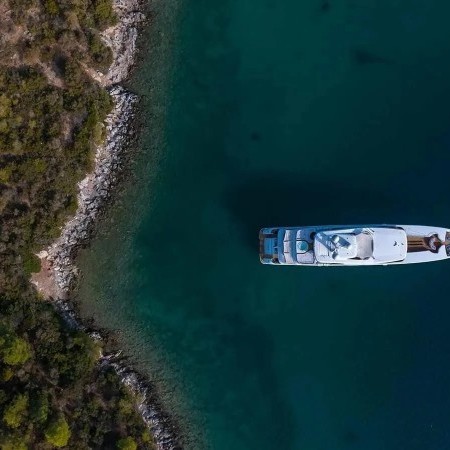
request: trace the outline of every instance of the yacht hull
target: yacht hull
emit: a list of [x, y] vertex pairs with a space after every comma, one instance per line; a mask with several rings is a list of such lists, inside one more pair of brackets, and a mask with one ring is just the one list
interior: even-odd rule
[[[261, 229], [259, 236], [260, 245], [259, 249], [261, 263], [272, 265], [327, 266], [362, 266], [410, 264], [437, 261], [450, 258], [450, 229], [439, 227], [415, 225], [386, 225], [367, 224], [365, 225], [338, 225], [291, 227], [274, 227]], [[373, 255], [358, 255], [355, 246], [349, 237], [357, 237], [363, 234], [367, 234], [377, 238], [372, 245]], [[345, 247], [333, 248], [328, 249], [330, 254], [327, 258], [322, 254], [323, 246], [318, 240], [323, 240], [325, 235], [331, 238], [325, 243], [335, 245], [331, 239], [338, 240], [344, 237]], [[377, 258], [376, 252], [380, 253], [380, 246], [387, 248], [387, 252], [393, 254]], [[400, 242], [395, 236], [403, 236], [404, 242]], [[403, 246], [403, 253], [399, 251], [398, 245]], [[396, 254], [391, 251], [396, 246]], [[353, 249], [353, 253], [347, 249]]]

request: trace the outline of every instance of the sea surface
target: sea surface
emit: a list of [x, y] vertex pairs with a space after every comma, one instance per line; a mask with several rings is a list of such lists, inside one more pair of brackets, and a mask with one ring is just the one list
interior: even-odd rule
[[133, 362], [150, 377], [183, 433], [187, 448], [223, 450], [450, 450], [450, 262], [374, 268], [298, 268], [262, 266], [258, 259], [258, 231], [262, 226], [364, 223], [396, 223], [450, 226], [450, 1], [442, 0], [154, 0], [150, 5], [153, 20], [143, 35], [140, 62], [130, 87], [142, 96], [140, 116], [142, 132], [131, 170], [89, 249], [81, 254], [80, 264], [83, 271], [79, 299], [83, 315], [94, 317], [99, 325], [119, 331], [118, 338]]

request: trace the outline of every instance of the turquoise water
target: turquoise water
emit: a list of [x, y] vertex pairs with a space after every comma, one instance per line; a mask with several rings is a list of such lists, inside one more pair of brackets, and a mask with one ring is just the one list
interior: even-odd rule
[[450, 449], [450, 335], [447, 278], [450, 268], [447, 262], [403, 267], [347, 269], [270, 267], [258, 263], [258, 229], [263, 226], [332, 223], [411, 223], [450, 226], [450, 33], [448, 27], [450, 5], [447, 1], [391, 0], [341, 1], [199, 0], [154, 4], [155, 13], [146, 48], [132, 86], [142, 97], [143, 134], [132, 177], [104, 222], [90, 249], [82, 255], [81, 307], [84, 314], [93, 315], [102, 326], [120, 330], [120, 339], [135, 362], [156, 383], [167, 407], [174, 413], [191, 448], [226, 450]]

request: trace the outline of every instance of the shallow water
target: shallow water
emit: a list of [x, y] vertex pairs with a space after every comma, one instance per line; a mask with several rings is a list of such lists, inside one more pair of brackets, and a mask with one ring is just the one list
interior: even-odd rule
[[153, 3], [155, 14], [143, 60], [131, 86], [142, 95], [143, 136], [131, 180], [80, 263], [84, 273], [80, 294], [83, 314], [95, 316], [100, 325], [122, 330], [121, 340], [140, 368], [156, 382], [169, 409], [173, 410], [193, 447], [229, 450], [274, 449], [450, 449], [448, 418], [450, 414], [450, 308], [445, 291], [448, 263], [399, 267], [350, 269], [267, 267], [258, 263], [258, 229], [263, 226], [332, 223], [413, 223], [450, 226], [448, 169], [450, 160], [450, 34], [447, 23], [450, 3], [436, 0], [312, 1], [198, 0], [194, 2]]

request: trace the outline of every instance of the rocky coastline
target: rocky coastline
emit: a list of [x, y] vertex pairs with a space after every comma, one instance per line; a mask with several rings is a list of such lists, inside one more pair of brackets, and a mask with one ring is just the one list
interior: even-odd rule
[[[105, 121], [106, 135], [104, 143], [96, 148], [94, 165], [94, 169], [79, 183], [78, 206], [74, 216], [65, 224], [58, 239], [46, 249], [37, 254], [41, 261], [41, 272], [32, 275], [31, 280], [43, 297], [54, 302], [56, 309], [70, 326], [88, 332], [93, 339], [104, 340], [101, 332], [88, 330], [77, 315], [70, 299], [72, 290], [78, 275], [75, 259], [79, 248], [87, 243], [102, 209], [111, 194], [111, 190], [117, 182], [119, 172], [123, 168], [125, 154], [131, 143], [130, 137], [139, 98], [119, 84], [127, 79], [135, 61], [138, 30], [145, 20], [144, 9], [139, 0], [113, 0], [114, 9], [118, 18], [117, 24], [103, 32], [102, 37], [113, 53], [113, 62], [106, 75], [86, 68], [91, 76], [107, 89], [113, 100], [113, 109]], [[152, 386], [138, 373], [126, 364], [126, 360], [120, 356], [121, 351], [100, 356], [99, 363], [101, 367], [112, 367], [123, 382], [135, 395], [139, 412], [152, 435], [157, 448], [161, 450], [181, 449], [175, 428], [167, 414], [163, 410]]]
[[[129, 137], [136, 106], [138, 99], [136, 95], [127, 91], [119, 85], [115, 85], [108, 90], [114, 102], [113, 110], [106, 119], [106, 138], [104, 143], [96, 149], [94, 171], [86, 176], [79, 184], [78, 203], [78, 208], [73, 218], [67, 222], [60, 236], [48, 249], [41, 251], [38, 255], [48, 275], [45, 296], [61, 299], [65, 299], [69, 296], [70, 290], [73, 286], [78, 274], [78, 270], [74, 263], [74, 259], [80, 246], [88, 240], [96, 220], [103, 206], [111, 193], [111, 189], [117, 181], [117, 175], [122, 167], [124, 152], [131, 142]], [[36, 281], [38, 289], [42, 282]]]

